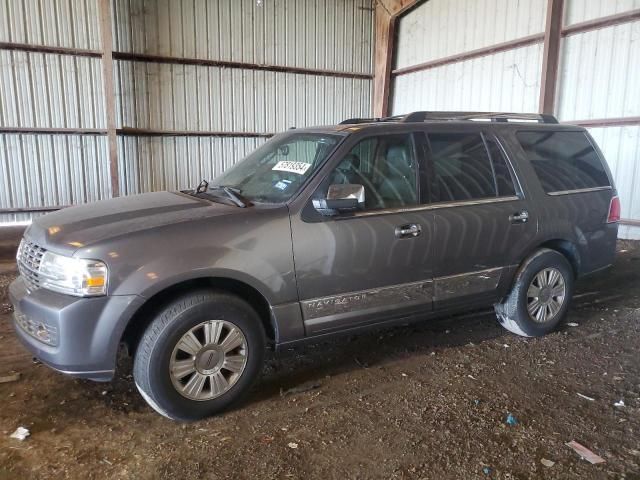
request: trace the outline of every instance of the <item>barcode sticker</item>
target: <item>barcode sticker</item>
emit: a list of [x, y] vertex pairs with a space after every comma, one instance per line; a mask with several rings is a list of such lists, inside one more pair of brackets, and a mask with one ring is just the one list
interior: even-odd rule
[[279, 161], [271, 170], [284, 171], [294, 173], [302, 175], [310, 168], [311, 164], [303, 162], [287, 161]]

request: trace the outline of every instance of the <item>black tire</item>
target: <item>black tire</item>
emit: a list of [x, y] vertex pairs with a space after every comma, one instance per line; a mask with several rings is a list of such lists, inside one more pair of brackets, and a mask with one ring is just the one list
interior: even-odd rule
[[[572, 299], [575, 280], [572, 268], [565, 256], [554, 250], [543, 248], [538, 250], [525, 260], [518, 271], [511, 291], [503, 301], [494, 306], [498, 320], [502, 326], [511, 332], [521, 336], [530, 337], [542, 336], [554, 330], [565, 317]], [[528, 289], [537, 274], [547, 268], [552, 268], [559, 271], [563, 278], [565, 287], [564, 299], [560, 308], [557, 313], [544, 322], [535, 321], [530, 315], [528, 309]]]
[[[249, 389], [262, 370], [266, 344], [264, 328], [258, 315], [250, 305], [237, 296], [221, 292], [201, 290], [183, 295], [163, 308], [146, 329], [140, 341], [134, 359], [133, 374], [135, 383], [142, 396], [153, 409], [164, 416], [176, 420], [189, 421], [201, 419], [215, 414], [238, 402]], [[240, 329], [246, 340], [246, 365], [235, 382], [226, 392], [215, 398], [208, 400], [192, 400], [182, 395], [173, 384], [170, 373], [170, 361], [177, 344], [184, 334], [194, 327], [209, 320], [223, 320]]]

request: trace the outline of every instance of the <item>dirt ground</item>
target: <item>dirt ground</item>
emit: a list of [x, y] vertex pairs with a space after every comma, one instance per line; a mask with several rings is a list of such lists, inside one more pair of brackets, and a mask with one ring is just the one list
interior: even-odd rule
[[[503, 479], [543, 478], [547, 479], [640, 478], [640, 243], [620, 242], [618, 259], [612, 271], [581, 281], [569, 318], [559, 331], [541, 339], [521, 339], [502, 330], [491, 312], [481, 312], [309, 346], [269, 360], [263, 377], [247, 401], [234, 411], [194, 424], [177, 424], [156, 415], [138, 395], [126, 371], [112, 384], [100, 384], [68, 378], [32, 362], [13, 337], [5, 288], [14, 275], [11, 265], [0, 271], [0, 376], [15, 370], [23, 375], [19, 381], [0, 385], [0, 479], [181, 478], [298, 478]], [[565, 444], [574, 439], [605, 459], [606, 463], [590, 465]], [[31, 436], [22, 442], [8, 437], [19, 425], [29, 428]], [[519, 421], [514, 427], [504, 423], [509, 412]], [[549, 467], [540, 462], [545, 459], [556, 463]], [[613, 406], [622, 399], [625, 407]]]

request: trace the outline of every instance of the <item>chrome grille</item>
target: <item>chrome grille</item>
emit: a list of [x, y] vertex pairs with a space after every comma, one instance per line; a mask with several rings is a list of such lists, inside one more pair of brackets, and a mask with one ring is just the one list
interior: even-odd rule
[[25, 281], [28, 291], [32, 291], [40, 288], [40, 278], [39, 269], [42, 258], [46, 250], [36, 244], [25, 239], [22, 244], [18, 253], [17, 263], [19, 271]]

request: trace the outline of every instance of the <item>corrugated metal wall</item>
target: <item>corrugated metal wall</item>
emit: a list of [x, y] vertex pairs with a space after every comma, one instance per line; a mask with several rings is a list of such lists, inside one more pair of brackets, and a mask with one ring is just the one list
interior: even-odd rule
[[[392, 113], [397, 114], [418, 110], [486, 110], [532, 112], [537, 111], [540, 87], [540, 73], [542, 62], [542, 43], [449, 64], [397, 76], [393, 84]], [[511, 1], [501, 0], [429, 0], [400, 19], [398, 29], [398, 42], [395, 69], [405, 68], [544, 32], [546, 0]]]
[[544, 24], [546, 8], [546, 0], [515, 1], [510, 0], [429, 0], [400, 19], [395, 68], [402, 68], [501, 43], [544, 31]]
[[173, 130], [274, 133], [295, 126], [321, 125], [335, 123], [351, 116], [363, 116], [369, 114], [371, 99], [371, 80], [292, 73], [248, 70], [221, 67], [121, 61], [116, 61], [117, 86], [116, 90], [118, 127]]
[[[371, 115], [373, 39], [373, 0], [124, 0], [112, 0], [114, 52], [171, 57], [159, 61], [147, 58], [115, 59], [114, 78], [117, 128], [138, 129], [134, 134], [118, 135], [119, 184], [122, 195], [154, 190], [183, 188], [220, 173], [266, 140], [264, 135], [299, 126], [335, 123], [347, 117]], [[103, 85], [98, 0], [0, 0], [0, 40], [15, 47], [0, 49], [0, 128], [80, 129], [83, 134], [23, 133], [0, 132], [0, 210], [59, 206], [107, 198], [111, 195], [107, 138], [102, 134], [87, 135], [87, 129], [107, 129]], [[17, 44], [81, 49], [82, 55], [22, 51]], [[255, 64], [265, 69], [190, 64], [194, 59]], [[156, 136], [164, 131], [209, 132], [211, 136]], [[28, 219], [32, 213], [0, 214], [0, 223]], [[268, 66], [334, 71], [270, 71]]]
[[525, 47], [404, 75], [398, 76], [394, 81], [393, 113], [398, 114], [419, 110], [457, 110], [534, 112], [537, 110], [540, 87], [540, 71], [542, 59], [542, 44]]
[[[0, 133], [0, 209], [32, 208], [72, 204], [107, 198], [110, 194], [106, 137], [97, 135], [57, 135]], [[96, 58], [0, 49], [0, 127], [67, 128], [81, 129], [105, 127], [103, 94], [100, 58]], [[12, 0], [0, 0], [0, 42], [94, 50], [101, 48], [96, 0], [59, 0], [47, 2]], [[0, 214], [0, 222], [26, 221], [31, 217], [31, 213]]]
[[565, 25], [573, 25], [577, 23], [596, 19], [615, 14], [626, 12], [640, 8], [640, 0], [569, 0], [566, 7], [565, 18]]
[[100, 48], [100, 42], [97, 1], [93, 0], [49, 0], [45, 1], [31, 0], [0, 0], [0, 42], [6, 42], [97, 50]]
[[[538, 112], [543, 46], [542, 41], [518, 48], [394, 76], [391, 100], [393, 115], [418, 110], [476, 110]], [[574, 121], [640, 116], [640, 60], [640, 22], [636, 21], [567, 36], [562, 41], [556, 114], [561, 121]], [[429, 0], [404, 16], [399, 22], [395, 69], [401, 69], [517, 39], [543, 33], [547, 0]], [[640, 126], [611, 126], [590, 129], [610, 164], [622, 200], [622, 218], [640, 221]], [[640, 8], [640, 0], [565, 0], [565, 27]], [[621, 238], [640, 238], [640, 227], [620, 226]]]
[[[372, 75], [373, 17], [371, 0], [264, 0], [260, 5], [254, 0], [210, 2], [205, 0], [164, 1], [134, 0], [114, 0], [114, 48], [119, 51], [140, 54], [330, 70]], [[286, 72], [262, 71], [242, 68], [119, 60], [116, 64], [117, 127], [164, 130], [274, 133], [293, 127], [335, 123], [347, 117], [370, 115], [372, 80]], [[161, 140], [153, 137], [119, 138], [120, 163], [122, 172], [137, 172], [139, 180], [122, 177], [122, 193], [131, 193], [168, 188], [184, 188], [200, 178], [215, 176], [263, 142], [265, 138], [247, 138], [238, 136], [225, 138], [175, 137]], [[149, 161], [151, 151], [158, 162]]]
[[181, 57], [333, 70], [368, 74], [372, 72], [373, 4], [371, 0], [242, 0], [205, 0], [114, 0], [114, 47], [116, 51]]
[[[640, 111], [640, 21], [636, 21], [569, 36], [563, 40], [557, 107], [558, 118], [562, 121], [604, 119], [615, 117], [639, 117]], [[612, 170], [621, 200], [623, 218], [640, 221], [640, 125], [595, 127], [589, 129], [603, 151]], [[613, 1], [609, 0], [569, 0], [565, 21], [570, 24], [640, 8], [640, 0]], [[620, 226], [620, 237], [640, 239], [640, 227]]]
[[105, 122], [101, 66], [101, 59], [66, 55], [0, 50], [0, 110], [0, 126], [5, 127], [78, 128], [105, 128]]
[[162, 190], [174, 190], [192, 186], [201, 179], [210, 179], [226, 169], [255, 149], [267, 139], [263, 138], [187, 137], [183, 136], [163, 137], [123, 136], [118, 139], [120, 179], [120, 191], [124, 194]]

